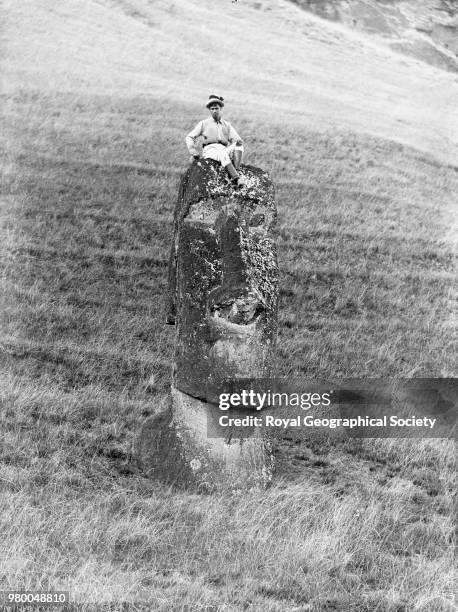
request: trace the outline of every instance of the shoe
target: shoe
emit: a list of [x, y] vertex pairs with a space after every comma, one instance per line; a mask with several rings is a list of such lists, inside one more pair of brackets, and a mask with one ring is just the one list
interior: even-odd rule
[[234, 188], [239, 189], [244, 186], [246, 185], [246, 180], [242, 177], [241, 176], [231, 179], [232, 184], [234, 185]]

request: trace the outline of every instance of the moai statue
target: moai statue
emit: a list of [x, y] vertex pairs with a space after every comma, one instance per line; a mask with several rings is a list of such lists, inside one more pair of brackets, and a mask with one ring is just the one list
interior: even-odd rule
[[266, 172], [251, 166], [241, 168], [247, 184], [237, 190], [228, 182], [223, 168], [211, 159], [194, 162], [182, 178], [175, 215], [175, 227], [169, 271], [169, 322], [175, 321], [175, 347], [170, 409], [153, 419], [140, 439], [139, 450], [140, 461], [151, 474], [210, 490], [240, 489], [266, 485], [272, 479], [273, 459], [269, 442], [262, 431], [256, 429], [242, 438], [212, 437], [207, 433], [223, 414], [217, 405], [221, 381], [227, 379], [265, 378], [270, 376], [277, 328], [278, 271], [273, 230], [276, 219], [276, 209], [273, 186]]

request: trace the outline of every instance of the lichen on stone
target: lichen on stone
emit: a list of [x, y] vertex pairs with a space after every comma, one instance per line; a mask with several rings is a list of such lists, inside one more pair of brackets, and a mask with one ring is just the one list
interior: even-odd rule
[[[253, 466], [241, 443], [224, 449], [224, 440], [212, 445], [197, 429], [203, 425], [186, 418], [186, 413], [195, 409], [211, 414], [213, 395], [221, 378], [260, 377], [268, 375], [275, 340], [278, 293], [278, 273], [274, 238], [272, 232], [276, 217], [274, 190], [268, 175], [258, 168], [243, 165], [241, 172], [247, 183], [240, 189], [235, 189], [228, 179], [226, 172], [220, 165], [210, 160], [202, 160], [191, 166], [182, 181], [175, 216], [175, 252], [176, 274], [169, 277], [174, 279], [177, 299], [177, 329], [173, 376], [175, 411], [180, 402], [185, 406], [175, 424], [184, 462], [192, 479], [207, 489], [220, 488], [225, 477], [233, 490], [267, 484], [273, 475], [272, 453], [261, 439], [247, 441], [246, 447], [255, 451], [260, 462]], [[228, 454], [238, 458], [236, 472], [231, 472], [226, 464]]]

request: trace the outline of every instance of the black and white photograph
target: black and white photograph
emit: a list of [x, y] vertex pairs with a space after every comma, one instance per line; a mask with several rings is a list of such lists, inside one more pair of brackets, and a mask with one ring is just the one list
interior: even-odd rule
[[0, 310], [0, 611], [138, 612], [451, 612], [456, 609], [456, 506], [458, 143], [458, 1], [450, 0], [0, 0], [1, 285]]

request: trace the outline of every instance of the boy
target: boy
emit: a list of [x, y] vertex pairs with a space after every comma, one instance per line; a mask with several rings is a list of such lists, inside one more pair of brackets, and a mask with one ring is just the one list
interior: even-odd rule
[[203, 148], [202, 157], [205, 159], [213, 159], [220, 162], [226, 169], [233, 182], [239, 187], [245, 184], [244, 178], [239, 175], [238, 170], [241, 162], [243, 150], [243, 143], [238, 134], [229, 122], [225, 121], [221, 116], [221, 112], [224, 105], [224, 98], [211, 94], [206, 106], [209, 110], [211, 116], [207, 119], [199, 122], [196, 126], [186, 137], [186, 143], [189, 151], [194, 159], [199, 159], [200, 155], [196, 147], [196, 141], [198, 137], [203, 137]]

